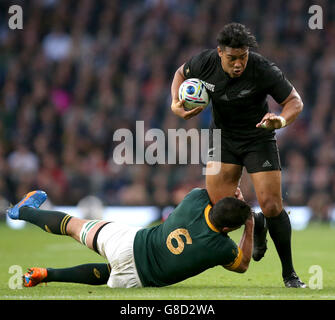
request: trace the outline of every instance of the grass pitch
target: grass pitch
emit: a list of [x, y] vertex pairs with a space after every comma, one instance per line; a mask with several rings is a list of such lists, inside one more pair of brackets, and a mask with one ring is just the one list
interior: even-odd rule
[[[28, 226], [21, 230], [11, 230], [4, 223], [0, 223], [0, 300], [59, 300], [87, 300], [201, 300], [313, 300], [335, 300], [335, 229], [327, 225], [313, 224], [303, 231], [293, 231], [292, 244], [295, 269], [303, 281], [308, 284], [313, 274], [308, 272], [311, 266], [316, 265], [322, 267], [323, 279], [323, 288], [318, 290], [306, 289], [288, 289], [284, 287], [281, 277], [281, 269], [279, 260], [272, 241], [268, 235], [268, 250], [265, 256], [261, 261], [256, 263], [252, 261], [248, 271], [244, 274], [233, 273], [219, 267], [208, 270], [197, 276], [168, 287], [160, 288], [111, 289], [106, 286], [96, 286], [62, 283], [53, 283], [43, 284], [33, 288], [11, 289], [9, 286], [11, 279], [15, 274], [10, 272], [11, 265], [21, 266], [24, 272], [29, 267], [68, 267], [80, 264], [106, 261], [95, 253], [68, 237], [51, 235], [34, 226]], [[237, 242], [241, 235], [241, 229], [232, 233], [231, 237]]]

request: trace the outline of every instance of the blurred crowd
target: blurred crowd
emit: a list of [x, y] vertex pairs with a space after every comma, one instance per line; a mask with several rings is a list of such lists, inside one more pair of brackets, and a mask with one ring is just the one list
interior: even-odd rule
[[[85, 195], [96, 195], [107, 205], [156, 205], [162, 207], [176, 204], [194, 186], [204, 187], [205, 177], [202, 173], [203, 165], [151, 165], [147, 164], [117, 165], [113, 158], [113, 150], [120, 142], [113, 141], [113, 132], [122, 127], [135, 132], [135, 120], [144, 120], [145, 129], [160, 128], [165, 131], [175, 128], [208, 128], [211, 116], [209, 108], [193, 119], [185, 121], [175, 116], [170, 109], [170, 86], [175, 70], [194, 54], [206, 48], [216, 48], [216, 36], [224, 24], [234, 21], [246, 24], [256, 36], [259, 43], [257, 51], [277, 63], [300, 94], [304, 102], [304, 110], [294, 125], [278, 131], [277, 135], [283, 170], [283, 198], [285, 205], [311, 206], [315, 219], [328, 220], [329, 210], [335, 206], [335, 93], [335, 7], [335, 1], [281, 0], [90, 0], [45, 0], [13, 1], [1, 0], [0, 8], [0, 197], [14, 203], [26, 192], [36, 188], [47, 191], [52, 202], [57, 205], [76, 205]], [[23, 30], [8, 30], [8, 7], [13, 4], [21, 5], [24, 13]], [[308, 9], [311, 4], [320, 4], [323, 10], [323, 30], [311, 30], [308, 26], [309, 14]], [[249, 177], [243, 174], [242, 187], [246, 200], [253, 204], [257, 204]], [[280, 113], [278, 106], [269, 98], [270, 109]]]

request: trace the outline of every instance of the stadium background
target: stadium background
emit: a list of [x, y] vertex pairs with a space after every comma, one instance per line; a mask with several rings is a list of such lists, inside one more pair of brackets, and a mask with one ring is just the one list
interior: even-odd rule
[[[135, 120], [145, 120], [145, 129], [160, 128], [167, 132], [167, 128], [208, 128], [210, 118], [209, 109], [187, 122], [177, 118], [170, 110], [170, 86], [175, 70], [187, 59], [202, 49], [216, 46], [216, 35], [224, 24], [234, 21], [246, 24], [257, 37], [259, 44], [258, 52], [277, 63], [302, 96], [305, 107], [298, 120], [291, 126], [277, 132], [283, 170], [283, 199], [286, 206], [309, 206], [315, 220], [328, 221], [335, 206], [335, 90], [335, 5], [334, 1], [238, 0], [234, 1], [156, 0], [80, 0], [51, 0], [11, 1], [1, 0], [0, 7], [0, 197], [3, 208], [9, 202], [15, 203], [28, 191], [37, 188], [47, 191], [52, 204], [74, 206], [87, 195], [96, 195], [106, 206], [153, 205], [162, 208], [176, 204], [191, 188], [204, 185], [205, 178], [201, 173], [202, 165], [116, 165], [111, 157], [117, 143], [112, 141], [113, 132], [119, 128], [128, 128], [135, 132]], [[23, 30], [8, 30], [8, 7], [13, 4], [22, 5], [24, 16]], [[311, 30], [308, 26], [308, 7], [317, 3], [323, 7], [323, 30]], [[244, 175], [241, 187], [248, 202], [257, 205], [250, 180]], [[279, 112], [278, 106], [270, 100], [271, 111]]]

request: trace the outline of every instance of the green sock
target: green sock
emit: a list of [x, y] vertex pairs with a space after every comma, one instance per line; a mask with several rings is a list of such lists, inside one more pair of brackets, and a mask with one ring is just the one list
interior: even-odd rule
[[66, 282], [87, 284], [94, 285], [100, 285], [107, 284], [111, 270], [109, 265], [105, 263], [92, 263], [75, 266], [76, 267], [53, 269], [55, 268], [47, 268], [48, 275], [42, 282]]
[[66, 227], [72, 216], [62, 212], [55, 211], [43, 210], [27, 207], [21, 207], [19, 210], [19, 219], [26, 221], [38, 226], [44, 230], [50, 233], [62, 235], [66, 235]]

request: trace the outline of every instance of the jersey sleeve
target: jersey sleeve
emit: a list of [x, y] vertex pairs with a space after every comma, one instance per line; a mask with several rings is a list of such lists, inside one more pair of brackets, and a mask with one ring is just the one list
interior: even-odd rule
[[193, 78], [197, 78], [202, 79], [206, 74], [208, 67], [211, 63], [212, 57], [212, 50], [205, 50], [201, 52], [201, 53], [194, 56], [188, 61], [184, 64], [183, 72], [186, 79]]
[[230, 255], [227, 255], [227, 260], [230, 260], [230, 262], [228, 262], [226, 261], [222, 266], [229, 270], [232, 271], [236, 269], [240, 266], [243, 257], [243, 253], [241, 249], [236, 245], [235, 244], [236, 248], [232, 248]]
[[267, 84], [267, 93], [272, 96], [277, 103], [281, 103], [288, 97], [291, 92], [293, 88], [292, 84], [288, 81], [281, 70], [273, 63], [269, 63], [269, 64], [264, 73], [263, 81]]

